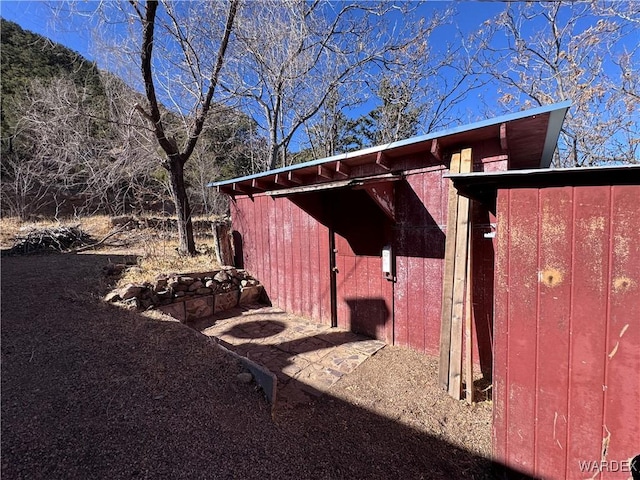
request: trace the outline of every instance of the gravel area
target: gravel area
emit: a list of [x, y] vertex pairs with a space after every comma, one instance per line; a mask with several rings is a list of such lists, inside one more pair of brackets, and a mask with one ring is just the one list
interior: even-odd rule
[[177, 322], [163, 321], [107, 304], [100, 299], [108, 287], [100, 272], [105, 263], [123, 261], [119, 256], [96, 253], [3, 258], [1, 268], [2, 292], [1, 467], [2, 479], [119, 479], [123, 478], [212, 479], [293, 479], [490, 478], [490, 404], [484, 403], [471, 407], [449, 398], [435, 386], [437, 367], [434, 360], [400, 348], [386, 347], [332, 387], [326, 395], [306, 405], [278, 410], [272, 419], [270, 407], [253, 383], [243, 383], [238, 377], [243, 367], [212, 345], [203, 335]]

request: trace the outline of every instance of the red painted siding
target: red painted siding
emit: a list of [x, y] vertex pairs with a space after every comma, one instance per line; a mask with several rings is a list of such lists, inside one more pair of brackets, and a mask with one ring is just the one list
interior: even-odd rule
[[439, 168], [407, 177], [406, 182], [398, 186], [396, 194], [397, 204], [401, 206], [394, 229], [394, 248], [397, 266], [397, 282], [395, 286], [396, 343], [428, 354], [437, 354], [439, 345], [443, 266], [446, 218], [444, 218], [442, 196], [446, 197], [448, 181], [441, 176], [447, 171]]
[[274, 198], [264, 195], [252, 198], [241, 197], [232, 202], [233, 229], [241, 235], [244, 267], [262, 282], [273, 304], [306, 317], [326, 323], [330, 323], [330, 305], [328, 229], [300, 208], [285, 198]]
[[618, 472], [603, 472], [602, 478], [627, 478], [630, 474], [619, 465], [640, 453], [637, 434], [640, 423], [638, 396], [640, 389], [640, 217], [640, 186], [597, 186], [517, 189], [498, 190], [498, 229], [495, 292], [494, 409], [493, 442], [496, 460], [538, 478], [590, 478], [594, 472], [580, 472], [580, 461], [612, 461], [610, 470], [618, 468]]
[[[447, 219], [446, 214], [449, 180], [442, 176], [449, 171], [443, 164], [428, 164], [423, 156], [412, 155], [398, 160], [398, 168], [418, 169], [407, 173], [406, 178], [393, 184], [396, 214], [395, 223], [368, 197], [366, 191], [342, 189], [272, 198], [266, 194], [236, 197], [232, 205], [233, 226], [242, 237], [245, 267], [262, 281], [272, 302], [283, 309], [326, 323], [331, 321], [329, 233], [335, 230], [337, 279], [337, 319], [339, 327], [348, 328], [431, 355], [438, 354], [439, 343], [444, 249]], [[473, 264], [475, 327], [480, 346], [474, 345], [474, 358], [488, 375], [491, 369], [491, 332], [493, 312], [493, 250], [491, 241], [483, 237], [490, 221], [488, 212], [479, 207], [474, 216], [473, 248], [478, 258]], [[495, 141], [473, 145], [475, 168], [481, 170], [501, 170], [507, 166]], [[395, 264], [396, 282], [387, 281], [382, 272], [381, 252], [384, 245], [392, 245]], [[367, 164], [354, 167], [353, 175], [380, 174], [378, 165]]]

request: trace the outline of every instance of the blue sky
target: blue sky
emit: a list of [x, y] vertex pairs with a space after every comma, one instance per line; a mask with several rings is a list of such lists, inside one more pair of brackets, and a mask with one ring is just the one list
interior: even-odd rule
[[[0, 15], [4, 18], [18, 23], [22, 28], [45, 36], [78, 52], [90, 60], [95, 60], [91, 43], [92, 18], [88, 15], [70, 14], [68, 6], [62, 2], [48, 0], [34, 1], [9, 1], [1, 0], [0, 5]], [[428, 19], [433, 11], [451, 6], [458, 12], [453, 19], [453, 24], [437, 29], [432, 38], [434, 48], [443, 47], [453, 39], [456, 29], [464, 35], [474, 32], [488, 19], [496, 18], [505, 8], [505, 2], [499, 1], [428, 2], [419, 7], [419, 14]], [[518, 108], [518, 105], [502, 106], [497, 102], [501, 86], [492, 83], [480, 89], [470, 92], [463, 104], [459, 105], [453, 115], [459, 122], [466, 123], [479, 120], [505, 112], [505, 108]], [[640, 34], [636, 35], [632, 32], [616, 47], [619, 53], [622, 48], [632, 52], [640, 42]], [[77, 4], [89, 14], [100, 3], [93, 1], [81, 1]], [[348, 116], [354, 117], [367, 112], [374, 106], [370, 102], [355, 111], [346, 112]], [[537, 37], [536, 25], [529, 23], [521, 34], [533, 38]], [[587, 15], [581, 22], [586, 22], [580, 28], [586, 28], [596, 24], [597, 18]], [[605, 70], [614, 75], [619, 74], [609, 57], [606, 61]], [[569, 15], [573, 6], [568, 6], [562, 10], [564, 15]], [[598, 115], [607, 115], [607, 111], [591, 112]], [[633, 56], [637, 59], [640, 51], [638, 49]], [[583, 3], [575, 3], [576, 7], [586, 5]], [[118, 26], [112, 26], [117, 31]], [[622, 2], [616, 5], [626, 4]], [[98, 63], [100, 67], [106, 67]]]
[[[1, 0], [0, 5], [0, 15], [4, 18], [18, 23], [22, 28], [42, 35], [79, 53], [89, 60], [96, 60], [91, 39], [92, 20], [89, 15], [99, 3], [94, 1], [82, 1], [78, 3], [79, 9], [86, 11], [86, 15], [71, 14], [69, 7], [62, 2], [48, 0], [32, 1], [9, 1]], [[419, 7], [419, 14], [427, 18], [436, 10], [441, 10], [449, 6], [455, 6], [458, 12], [452, 25], [447, 25], [437, 29], [433, 37], [433, 48], [445, 48], [455, 34], [455, 30], [460, 30], [464, 35], [473, 32], [487, 19], [496, 15], [504, 9], [504, 2], [429, 2]], [[353, 118], [366, 113], [374, 107], [376, 101], [372, 100], [346, 113]], [[489, 96], [492, 92], [484, 92], [483, 96]], [[397, 21], [401, 24], [403, 18], [399, 16]], [[99, 68], [106, 67], [98, 61]]]
[[[90, 60], [94, 59], [91, 44], [91, 22], [88, 16], [72, 15], [62, 2], [43, 1], [3, 0], [0, 3], [0, 14], [3, 18], [18, 23], [22, 28], [47, 37], [78, 52]], [[475, 30], [486, 20], [504, 9], [504, 4], [500, 2], [456, 2], [457, 8], [459, 12], [455, 19], [455, 26], [467, 33]], [[424, 15], [428, 15], [433, 8], [441, 8], [454, 2], [430, 2], [422, 7]], [[89, 13], [98, 2], [86, 1], [79, 3], [81, 9]], [[440, 40], [445, 41], [449, 36], [443, 29], [436, 34], [436, 41]]]

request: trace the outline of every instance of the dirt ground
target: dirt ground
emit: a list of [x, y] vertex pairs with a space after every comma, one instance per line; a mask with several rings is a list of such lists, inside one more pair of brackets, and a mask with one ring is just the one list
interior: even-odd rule
[[470, 406], [452, 399], [436, 387], [437, 361], [400, 348], [388, 346], [341, 380], [327, 394], [308, 405], [276, 411], [274, 418], [260, 391], [252, 384], [243, 383], [236, 377], [243, 369], [196, 331], [177, 322], [124, 310], [101, 300], [109, 285], [100, 270], [108, 262], [124, 261], [122, 255], [105, 251], [79, 254], [60, 254], [1, 258], [2, 322], [1, 474], [3, 479], [167, 478], [186, 479], [211, 478], [348, 479], [491, 478], [490, 445], [491, 405], [487, 402]]

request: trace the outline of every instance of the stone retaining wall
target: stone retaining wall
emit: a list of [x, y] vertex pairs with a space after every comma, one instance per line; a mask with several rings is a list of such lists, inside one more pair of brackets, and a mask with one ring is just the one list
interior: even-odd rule
[[222, 269], [203, 273], [159, 275], [154, 283], [130, 284], [109, 293], [104, 299], [109, 302], [122, 302], [141, 310], [156, 308], [183, 322], [210, 316], [237, 306], [259, 303], [268, 303], [263, 287], [257, 280], [244, 270], [231, 267], [222, 267]]

